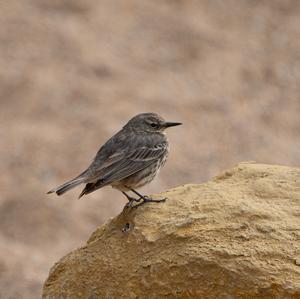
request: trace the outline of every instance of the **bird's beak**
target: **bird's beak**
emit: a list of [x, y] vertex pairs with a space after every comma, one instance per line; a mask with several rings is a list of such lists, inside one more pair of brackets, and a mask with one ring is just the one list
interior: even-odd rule
[[164, 123], [164, 127], [166, 127], [166, 128], [175, 126], [182, 125], [182, 123], [176, 122], [166, 122]]

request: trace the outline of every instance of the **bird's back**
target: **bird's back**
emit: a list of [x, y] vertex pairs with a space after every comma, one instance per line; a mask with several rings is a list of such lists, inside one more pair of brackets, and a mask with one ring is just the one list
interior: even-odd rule
[[165, 162], [169, 148], [168, 140], [164, 134], [158, 133], [145, 134], [145, 133], [124, 128], [111, 138], [100, 148], [91, 164], [87, 170], [86, 181], [87, 185], [80, 196], [87, 194], [106, 185], [115, 185], [119, 182], [139, 172], [148, 167], [154, 169], [154, 173], [157, 173], [160, 168]]

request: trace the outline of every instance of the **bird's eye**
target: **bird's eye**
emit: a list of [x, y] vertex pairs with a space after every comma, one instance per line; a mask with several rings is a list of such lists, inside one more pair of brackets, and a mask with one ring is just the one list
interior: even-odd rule
[[157, 128], [158, 126], [158, 124], [154, 123], [150, 123], [150, 126], [154, 128]]

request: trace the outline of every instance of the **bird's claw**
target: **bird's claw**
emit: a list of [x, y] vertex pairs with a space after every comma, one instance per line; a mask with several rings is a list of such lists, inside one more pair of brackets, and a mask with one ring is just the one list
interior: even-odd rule
[[125, 208], [132, 208], [134, 206], [134, 202], [138, 202], [135, 200], [131, 200], [127, 202], [125, 206]]
[[144, 196], [144, 201], [142, 202], [165, 202], [167, 198], [157, 199], [153, 199], [147, 196]]
[[154, 202], [158, 203], [161, 202], [165, 202], [167, 198], [157, 199], [153, 199], [147, 196], [145, 196], [144, 195], [143, 200], [142, 202], [137, 204], [131, 207], [133, 208], [137, 208], [143, 205], [148, 202]]

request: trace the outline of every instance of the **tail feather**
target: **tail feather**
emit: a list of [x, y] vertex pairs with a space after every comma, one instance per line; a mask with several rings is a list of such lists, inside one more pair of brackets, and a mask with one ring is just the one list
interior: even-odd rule
[[78, 198], [80, 198], [84, 195], [86, 195], [98, 189], [103, 187], [104, 185], [105, 187], [104, 181], [103, 179], [99, 179], [98, 181], [90, 183], [87, 183], [85, 187], [80, 194]]
[[60, 196], [61, 195], [79, 185], [84, 182], [85, 178], [84, 176], [82, 177], [78, 177], [72, 180], [67, 182], [62, 185], [51, 190], [47, 192], [47, 194], [54, 193], [55, 193]]
[[82, 197], [82, 196], [87, 194], [93, 191], [90, 191], [93, 185], [96, 185], [93, 183], [88, 183], [82, 191], [79, 196], [78, 199]]

